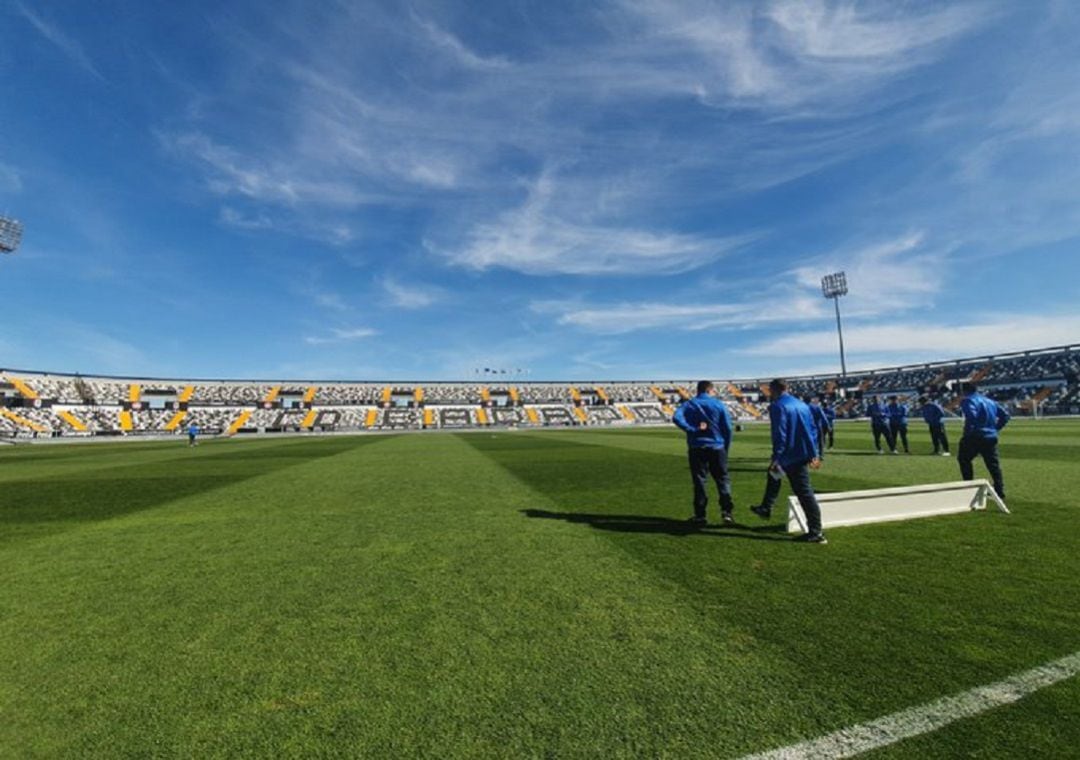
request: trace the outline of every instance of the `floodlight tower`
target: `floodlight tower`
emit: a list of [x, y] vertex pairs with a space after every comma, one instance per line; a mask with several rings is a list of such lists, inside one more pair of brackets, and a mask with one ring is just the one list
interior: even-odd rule
[[4, 216], [0, 216], [0, 254], [8, 254], [13, 253], [21, 241], [23, 228], [19, 221]]
[[843, 381], [847, 378], [845, 353], [839, 304], [839, 299], [848, 294], [848, 288], [845, 271], [826, 275], [822, 280], [822, 291], [825, 298], [834, 301], [839, 340], [840, 355]]

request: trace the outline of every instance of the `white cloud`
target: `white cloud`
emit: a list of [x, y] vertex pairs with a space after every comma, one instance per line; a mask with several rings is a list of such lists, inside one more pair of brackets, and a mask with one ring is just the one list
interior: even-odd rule
[[546, 172], [530, 188], [529, 196], [521, 206], [499, 214], [495, 220], [478, 224], [469, 233], [467, 241], [462, 247], [442, 252], [455, 264], [475, 269], [499, 267], [534, 275], [669, 274], [691, 270], [712, 262], [751, 240], [750, 235], [714, 239], [676, 232], [644, 229], [574, 218], [564, 202], [557, 204], [556, 180]]
[[310, 345], [321, 345], [351, 342], [373, 337], [379, 334], [377, 330], [367, 327], [354, 327], [352, 328], [333, 328], [328, 335], [317, 335], [305, 336], [304, 341]]
[[74, 63], [97, 79], [104, 82], [104, 78], [100, 73], [82, 47], [78, 42], [66, 34], [58, 27], [33, 12], [20, 1], [16, 0], [13, 6], [17, 12], [25, 18], [38, 33], [55, 46]]
[[420, 309], [430, 306], [442, 297], [442, 292], [432, 287], [413, 284], [404, 284], [392, 278], [388, 277], [382, 280], [380, 284], [387, 295], [390, 304], [396, 307], [406, 309]]
[[[844, 333], [846, 347], [853, 354], [885, 355], [890, 354], [919, 355], [926, 361], [1054, 346], [1080, 342], [1080, 317], [1070, 314], [1048, 315], [1010, 314], [990, 317], [957, 325], [944, 325], [922, 322], [848, 325]], [[837, 337], [834, 329], [794, 333], [765, 341], [744, 350], [746, 354], [778, 357], [827, 355], [837, 351]]]

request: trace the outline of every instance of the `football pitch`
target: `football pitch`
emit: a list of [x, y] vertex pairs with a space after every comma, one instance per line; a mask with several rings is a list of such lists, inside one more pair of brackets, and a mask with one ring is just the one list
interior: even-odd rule
[[[1003, 435], [1002, 453], [1012, 516], [989, 512], [830, 530], [828, 547], [798, 545], [783, 532], [781, 509], [767, 525], [745, 509], [760, 499], [768, 456], [768, 427], [754, 425], [736, 437], [731, 460], [739, 527], [685, 531], [691, 507], [684, 437], [674, 428], [412, 434], [208, 441], [191, 450], [181, 441], [0, 447], [0, 757], [737, 757], [793, 745], [1008, 678], [1080, 651], [1080, 421], [1014, 422]], [[1069, 678], [1017, 701], [871, 752], [869, 757], [1076, 757], [1080, 751], [1080, 679]], [[820, 492], [958, 480], [956, 460], [931, 457], [925, 426], [912, 424], [913, 456], [873, 456], [868, 424], [839, 425], [837, 447], [813, 481]]]

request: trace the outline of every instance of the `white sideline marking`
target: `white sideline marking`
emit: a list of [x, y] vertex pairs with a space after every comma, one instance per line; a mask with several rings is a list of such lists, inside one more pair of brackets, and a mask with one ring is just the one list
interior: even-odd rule
[[910, 738], [938, 730], [956, 721], [972, 717], [1001, 706], [1014, 703], [1035, 692], [1080, 674], [1080, 651], [1070, 655], [992, 684], [980, 687], [921, 706], [901, 711], [864, 724], [843, 729], [820, 738], [769, 751], [746, 756], [743, 760], [807, 760], [815, 758], [848, 758]]

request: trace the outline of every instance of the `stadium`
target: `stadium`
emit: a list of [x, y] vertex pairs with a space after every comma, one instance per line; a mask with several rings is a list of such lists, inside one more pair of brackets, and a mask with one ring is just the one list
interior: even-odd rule
[[88, 4], [16, 0], [0, 7], [0, 303], [0, 758], [962, 758], [1080, 758], [1080, 268], [1076, 203], [1080, 10], [1067, 3], [621, 0], [535, 2], [245, 0]]

